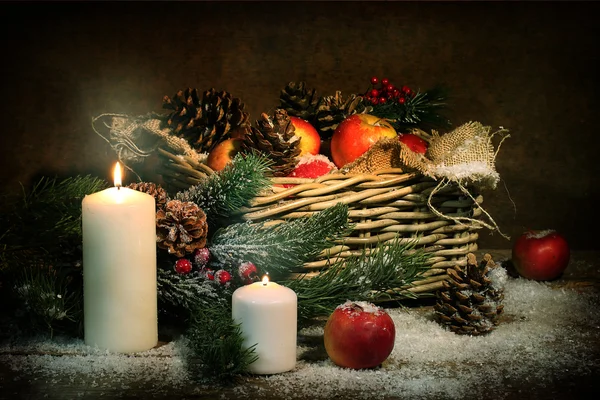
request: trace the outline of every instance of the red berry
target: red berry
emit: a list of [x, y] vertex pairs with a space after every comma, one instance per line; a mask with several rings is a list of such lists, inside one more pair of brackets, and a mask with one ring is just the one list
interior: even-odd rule
[[405, 97], [399, 97], [398, 101], [400, 104], [404, 104], [406, 101]]
[[206, 248], [197, 249], [194, 254], [194, 263], [201, 267], [205, 266], [208, 262], [210, 258], [210, 253], [209, 249], [205, 247]]
[[202, 272], [206, 278], [207, 279], [212, 281], [213, 279], [214, 281], [214, 273], [212, 269], [208, 268], [203, 268]]
[[216, 278], [221, 285], [224, 285], [230, 281], [231, 281], [232, 278], [231, 273], [225, 270], [219, 270], [214, 274], [214, 278]]
[[409, 94], [413, 91], [407, 86], [402, 86], [402, 92], [406, 94]]
[[375, 76], [373, 76], [370, 80], [370, 81], [372, 85], [376, 85], [379, 81], [377, 77]]
[[381, 81], [383, 87], [385, 87], [389, 85], [389, 79], [385, 78]]
[[386, 91], [389, 92], [394, 92], [392, 91], [396, 88], [392, 85], [387, 85], [386, 87]]
[[377, 105], [378, 103], [378, 99], [379, 98], [375, 97], [371, 99], [371, 103], [374, 105]]
[[373, 97], [378, 97], [380, 95], [380, 91], [376, 89], [372, 89], [370, 92], [370, 96]]
[[238, 270], [238, 273], [241, 279], [243, 280], [245, 284], [248, 284], [253, 282], [254, 278], [257, 274], [257, 269], [255, 265], [251, 262], [245, 262], [240, 265], [240, 266]]
[[184, 275], [190, 273], [192, 269], [192, 264], [189, 260], [185, 259], [180, 259], [176, 261], [175, 266], [175, 271], [180, 274]]
[[379, 104], [383, 104], [386, 103], [387, 99], [384, 97], [380, 97], [378, 101]]

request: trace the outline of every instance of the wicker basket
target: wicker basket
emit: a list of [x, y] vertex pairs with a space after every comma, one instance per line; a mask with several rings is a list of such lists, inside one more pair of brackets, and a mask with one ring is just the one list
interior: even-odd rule
[[[316, 179], [290, 178], [271, 178], [273, 183], [270, 189], [254, 199], [251, 206], [242, 210], [242, 217], [248, 221], [276, 223], [313, 214], [341, 202], [349, 205], [349, 217], [355, 228], [341, 243], [321, 253], [317, 260], [304, 265], [303, 273], [314, 274], [327, 267], [329, 261], [360, 254], [383, 242], [394, 240], [398, 237], [404, 242], [414, 242], [429, 254], [430, 268], [407, 290], [420, 295], [430, 294], [442, 287], [442, 281], [448, 278], [445, 270], [456, 265], [465, 266], [467, 253], [476, 251], [479, 225], [473, 222], [460, 223], [448, 218], [441, 218], [429, 209], [428, 199], [438, 182], [419, 173], [406, 173], [399, 169], [386, 169], [370, 174], [329, 174]], [[159, 171], [168, 185], [179, 190], [184, 189], [198, 182], [212, 172], [208, 166], [161, 149], [160, 154], [163, 159], [163, 170]], [[476, 219], [483, 213], [478, 206], [483, 200], [482, 195], [472, 194], [474, 201], [454, 185], [449, 185], [433, 194], [431, 204], [440, 213], [449, 217], [468, 217]], [[286, 188], [284, 184], [295, 186]]]

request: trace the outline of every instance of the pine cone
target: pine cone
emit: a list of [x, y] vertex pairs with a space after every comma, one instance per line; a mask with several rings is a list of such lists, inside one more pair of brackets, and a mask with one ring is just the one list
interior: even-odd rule
[[171, 200], [166, 204], [164, 208], [159, 209], [156, 216], [157, 220], [157, 246], [163, 249], [167, 249], [169, 253], [180, 257], [192, 253], [197, 249], [203, 248], [206, 244], [208, 229], [205, 213], [195, 204], [191, 202], [182, 202], [178, 200]]
[[295, 135], [295, 128], [291, 122], [288, 113], [283, 109], [277, 109], [274, 114], [273, 118], [262, 112], [261, 119], [256, 122], [257, 127], [252, 127], [250, 133], [245, 137], [243, 145], [245, 150], [256, 149], [266, 154], [274, 163], [272, 167], [274, 176], [287, 176], [293, 169], [297, 162], [297, 156], [300, 154], [299, 141]]
[[310, 122], [314, 122], [314, 119], [319, 100], [314, 89], [307, 90], [305, 87], [305, 82], [291, 82], [281, 91], [280, 98], [280, 102], [281, 106], [289, 115], [301, 118]]
[[372, 107], [364, 101], [362, 96], [358, 96], [353, 94], [344, 99], [340, 91], [336, 91], [335, 95], [321, 98], [316, 111], [316, 117], [314, 125], [319, 132], [322, 138], [330, 138], [339, 124], [346, 118], [351, 115], [359, 113], [368, 113], [372, 111]]
[[131, 189], [146, 193], [154, 197], [157, 209], [162, 207], [166, 204], [167, 198], [167, 192], [159, 185], [153, 183], [145, 182], [138, 183], [130, 183], [127, 187]]
[[479, 335], [487, 333], [494, 329], [497, 324], [504, 307], [501, 303], [504, 296], [502, 287], [497, 287], [489, 276], [491, 270], [498, 268], [489, 254], [485, 254], [481, 263], [477, 264], [476, 256], [471, 252], [467, 256], [467, 265], [464, 270], [458, 266], [446, 270], [452, 279], [443, 282], [446, 289], [438, 292], [438, 300], [434, 307], [437, 321], [446, 326], [452, 331], [458, 334]]
[[172, 99], [165, 95], [163, 102], [163, 108], [172, 110], [167, 119], [162, 125], [173, 128], [173, 134], [187, 140], [191, 146], [201, 153], [211, 151], [218, 143], [231, 137], [243, 137], [249, 128], [249, 114], [243, 110], [245, 106], [239, 98], [234, 98], [226, 91], [217, 92], [214, 88], [204, 92], [201, 99], [197, 89], [180, 90]]

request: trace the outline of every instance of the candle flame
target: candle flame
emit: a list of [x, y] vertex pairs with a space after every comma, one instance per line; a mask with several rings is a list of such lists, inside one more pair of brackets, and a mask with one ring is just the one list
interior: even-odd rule
[[264, 275], [262, 279], [262, 283], [265, 287], [267, 285], [269, 281], [269, 277], [266, 275], [265, 276]]
[[114, 179], [114, 186], [118, 188], [120, 188], [122, 185], [121, 170], [119, 162], [116, 162], [113, 175]]

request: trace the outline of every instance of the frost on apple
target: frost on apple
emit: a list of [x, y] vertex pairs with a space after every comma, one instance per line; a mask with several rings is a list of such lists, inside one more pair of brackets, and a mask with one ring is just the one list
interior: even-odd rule
[[547, 230], [533, 231], [532, 231], [525, 233], [526, 238], [529, 239], [540, 239], [548, 236], [552, 234], [556, 233], [556, 230], [550, 229], [545, 229]]
[[383, 309], [371, 303], [363, 301], [355, 301], [347, 300], [346, 302], [338, 306], [337, 308], [346, 311], [351, 311], [350, 316], [358, 316], [362, 312], [374, 314], [380, 314], [384, 312]]

